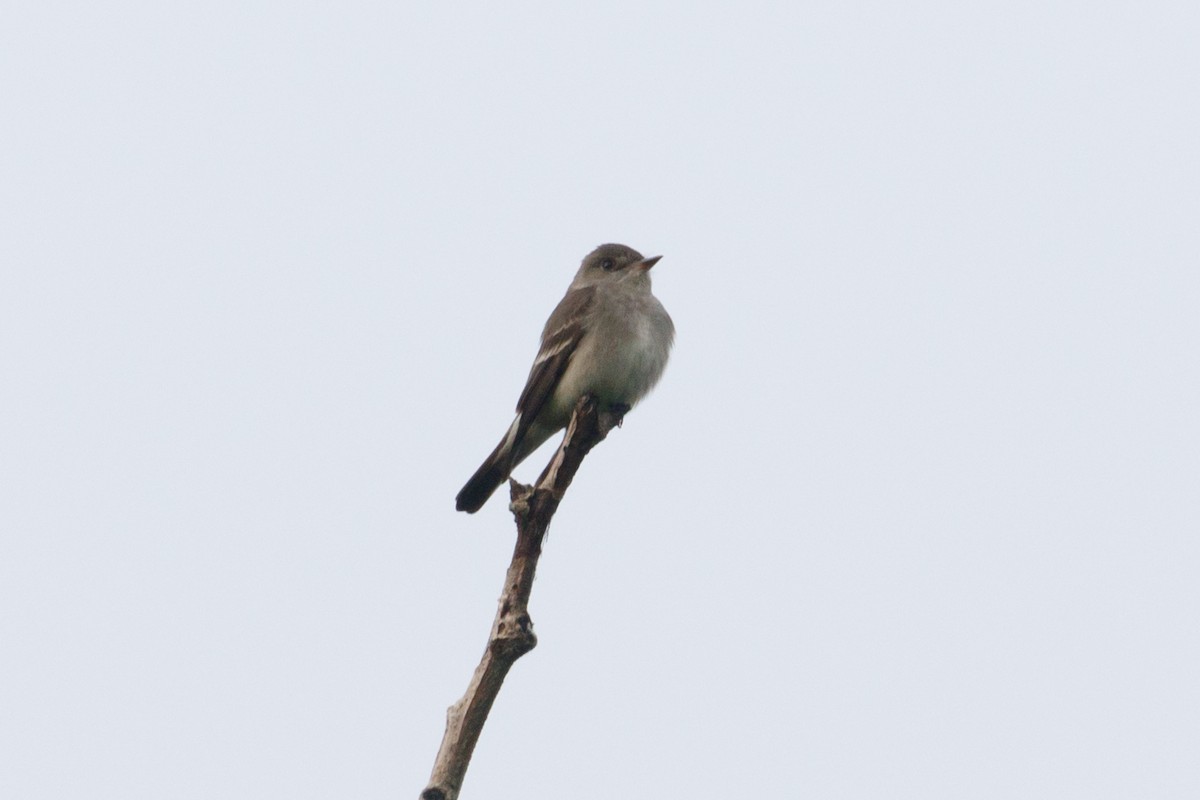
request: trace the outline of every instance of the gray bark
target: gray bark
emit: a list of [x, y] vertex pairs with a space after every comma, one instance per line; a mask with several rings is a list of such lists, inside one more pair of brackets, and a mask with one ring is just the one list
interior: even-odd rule
[[621, 422], [625, 408], [600, 409], [593, 398], [585, 395], [576, 405], [562, 442], [555, 454], [533, 487], [510, 480], [511, 509], [517, 525], [517, 539], [486, 649], [463, 697], [448, 709], [445, 733], [436, 758], [429, 783], [420, 796], [421, 800], [457, 800], [472, 754], [490, 710], [508, 672], [516, 661], [538, 644], [527, 607], [543, 540], [557, 508], [587, 453]]

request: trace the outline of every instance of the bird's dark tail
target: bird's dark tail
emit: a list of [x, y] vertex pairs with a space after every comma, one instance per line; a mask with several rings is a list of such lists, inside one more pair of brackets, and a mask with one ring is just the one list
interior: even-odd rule
[[474, 513], [482, 507], [495, 491], [509, 476], [514, 466], [511, 461], [511, 450], [505, 447], [510, 443], [507, 435], [463, 487], [456, 497], [456, 510]]

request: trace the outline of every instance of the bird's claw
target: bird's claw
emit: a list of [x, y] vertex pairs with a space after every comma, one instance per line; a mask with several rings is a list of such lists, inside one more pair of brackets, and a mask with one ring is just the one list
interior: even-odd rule
[[628, 404], [618, 403], [609, 406], [609, 412], [616, 418], [616, 425], [619, 429], [622, 425], [624, 416], [631, 408]]

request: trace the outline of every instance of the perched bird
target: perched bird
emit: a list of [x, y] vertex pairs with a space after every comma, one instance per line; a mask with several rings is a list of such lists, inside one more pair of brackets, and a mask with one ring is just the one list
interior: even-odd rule
[[663, 373], [674, 338], [672, 319], [652, 293], [649, 271], [662, 256], [646, 258], [631, 248], [618, 244], [601, 245], [585, 257], [568, 290], [550, 316], [542, 332], [541, 345], [516, 406], [516, 417], [502, 440], [457, 495], [456, 509], [470, 513], [478, 511], [501, 483], [508, 479], [513, 469], [544, 442], [567, 425], [575, 405], [582, 395], [593, 394], [602, 405], [631, 407], [654, 387]]

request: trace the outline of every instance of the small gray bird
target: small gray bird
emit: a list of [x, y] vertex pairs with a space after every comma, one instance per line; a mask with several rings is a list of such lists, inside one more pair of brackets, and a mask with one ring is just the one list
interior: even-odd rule
[[508, 479], [513, 469], [556, 432], [566, 427], [576, 402], [585, 394], [593, 394], [602, 405], [631, 407], [654, 387], [663, 373], [674, 338], [674, 323], [652, 292], [649, 271], [662, 257], [645, 258], [632, 248], [617, 244], [601, 245], [585, 257], [568, 290], [547, 321], [541, 336], [541, 346], [516, 406], [517, 415], [504, 438], [457, 495], [456, 509], [470, 513], [478, 511], [501, 483]]

